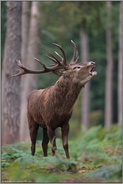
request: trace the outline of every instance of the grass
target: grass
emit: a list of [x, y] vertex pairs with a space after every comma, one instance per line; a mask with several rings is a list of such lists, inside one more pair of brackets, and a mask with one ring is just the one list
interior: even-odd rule
[[79, 136], [75, 139], [69, 141], [70, 152], [71, 158], [66, 160], [60, 139], [57, 139], [57, 145], [58, 149], [54, 157], [51, 156], [50, 145], [49, 146], [49, 157], [42, 157], [41, 143], [37, 140], [36, 151], [35, 156], [31, 156], [30, 151], [30, 143], [19, 143], [3, 147], [2, 160], [1, 158], [2, 174], [2, 182], [63, 182], [71, 183], [82, 182], [100, 182], [98, 183], [105, 182], [121, 182], [122, 174], [122, 170], [121, 166], [122, 162], [121, 153], [121, 128], [117, 126], [113, 126], [111, 130], [109, 131], [104, 130], [101, 126], [97, 126], [88, 130], [87, 132]]

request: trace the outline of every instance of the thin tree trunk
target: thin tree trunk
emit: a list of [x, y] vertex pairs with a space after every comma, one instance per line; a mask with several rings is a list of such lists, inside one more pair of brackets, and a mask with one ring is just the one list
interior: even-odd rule
[[[37, 57], [38, 59], [39, 54], [40, 36], [40, 24], [41, 24], [39, 11], [38, 8], [38, 2], [32, 2], [31, 13], [30, 25], [29, 30], [28, 46], [27, 53], [27, 58], [26, 56], [27, 62], [27, 66], [29, 66], [31, 68], [36, 69], [37, 67], [37, 63], [38, 62], [34, 61], [34, 57]], [[27, 122], [27, 99], [30, 92], [34, 89], [36, 89], [36, 79], [37, 79], [36, 75], [27, 75], [22, 77], [24, 78], [23, 82], [23, 89], [22, 96], [21, 101], [22, 99], [21, 110], [21, 127], [20, 131], [21, 137], [21, 141], [29, 141], [28, 120]]]
[[20, 2], [13, 2], [9, 1], [11, 2], [7, 2], [7, 30], [5, 43], [4, 56], [3, 64], [2, 77], [2, 144], [9, 144], [14, 143], [19, 141], [19, 137], [20, 119], [20, 78], [14, 78], [12, 77], [12, 73], [17, 72], [17, 68], [15, 62], [16, 59], [21, 59], [21, 19], [22, 3]]
[[[107, 62], [106, 71], [105, 88], [105, 127], [108, 131], [110, 129], [112, 122], [112, 95], [113, 95], [112, 92], [113, 91], [112, 87], [113, 83], [112, 85], [113, 79], [113, 61], [112, 44], [112, 35], [110, 27], [108, 29], [107, 27], [106, 34], [106, 48]], [[111, 2], [109, 1], [105, 2], [107, 3], [107, 10], [109, 13], [110, 15], [111, 6]], [[110, 25], [111, 21], [110, 18], [110, 16], [108, 20]]]
[[118, 121], [119, 125], [121, 125], [123, 121], [123, 114], [122, 116], [123, 110], [123, 80], [122, 82], [123, 76], [123, 63], [122, 65], [123, 61], [123, 28], [122, 30], [123, 26], [122, 28], [123, 24], [123, 1], [121, 1], [120, 4], [120, 10], [119, 25], [119, 46], [118, 61]]
[[[22, 63], [24, 63], [24, 65], [27, 65], [27, 52], [29, 36], [30, 22], [31, 6], [31, 2], [27, 1], [28, 2], [22, 2], [22, 46], [21, 51]], [[23, 119], [24, 117], [23, 118], [24, 111], [26, 107], [24, 107], [25, 101], [26, 100], [25, 97], [25, 88], [24, 84], [25, 82], [25, 78], [23, 77], [21, 77], [21, 105], [20, 122], [20, 139], [21, 141], [25, 140], [28, 141], [29, 139], [28, 125], [24, 123]]]
[[[82, 128], [84, 131], [88, 129], [89, 127], [89, 110], [90, 112], [89, 105], [89, 93], [90, 83], [87, 83], [83, 89], [82, 90], [82, 106], [81, 121]], [[88, 37], [85, 31], [81, 30], [80, 33], [80, 42], [81, 50], [82, 58], [82, 62], [88, 62], [89, 60], [88, 51], [89, 53], [88, 48]]]
[[25, 1], [23, 2], [22, 3], [22, 46], [21, 51], [22, 59], [22, 63], [23, 61], [25, 65], [26, 63], [27, 52], [28, 42], [29, 31], [30, 19], [30, 15], [31, 11], [30, 13], [31, 7], [31, 2], [29, 1]]

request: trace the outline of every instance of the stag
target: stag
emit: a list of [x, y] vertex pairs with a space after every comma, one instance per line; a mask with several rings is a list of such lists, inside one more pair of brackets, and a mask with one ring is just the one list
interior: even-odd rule
[[[35, 90], [32, 91], [28, 98], [27, 113], [29, 129], [31, 141], [31, 152], [34, 156], [35, 152], [36, 139], [39, 126], [43, 128], [43, 141], [42, 139], [43, 156], [47, 156], [48, 143], [50, 142], [52, 146], [52, 155], [55, 155], [56, 147], [56, 141], [55, 132], [56, 128], [61, 127], [61, 134], [63, 147], [66, 155], [66, 158], [70, 158], [68, 144], [69, 122], [72, 115], [73, 107], [74, 104], [82, 88], [89, 81], [95, 76], [96, 76], [97, 72], [93, 70], [95, 66], [95, 62], [91, 61], [86, 63], [77, 63], [79, 58], [77, 49], [75, 43], [71, 40], [74, 49], [73, 56], [69, 64], [67, 64], [65, 53], [63, 48], [57, 44], [53, 44], [61, 50], [62, 54], [61, 55], [55, 51], [57, 57], [52, 54], [46, 56], [55, 63], [52, 66], [48, 67], [44, 65], [41, 61], [36, 58], [34, 59], [40, 63], [43, 68], [42, 70], [32, 70], [26, 67], [19, 61], [17, 61], [17, 64], [21, 69], [17, 74], [13, 75], [14, 77], [19, 76], [26, 74], [37, 74], [51, 72], [55, 74], [60, 76], [54, 85], [45, 89]], [[60, 58], [60, 60], [56, 58]]]

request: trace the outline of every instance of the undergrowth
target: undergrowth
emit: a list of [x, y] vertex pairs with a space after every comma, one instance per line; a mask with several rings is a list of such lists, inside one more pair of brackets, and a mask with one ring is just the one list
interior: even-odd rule
[[94, 127], [90, 129], [85, 133], [83, 133], [73, 140], [69, 140], [69, 146], [71, 158], [66, 160], [60, 139], [57, 139], [57, 145], [58, 149], [55, 156], [51, 156], [50, 145], [49, 146], [49, 157], [43, 157], [42, 155], [41, 144], [38, 140], [36, 147], [36, 152], [35, 156], [31, 156], [30, 147], [30, 143], [19, 143], [11, 145], [5, 146], [3, 148], [2, 156], [1, 160], [2, 172], [2, 182], [68, 182], [66, 183], [73, 182], [71, 183], [78, 182], [85, 182], [83, 183], [90, 182], [121, 182], [122, 174], [122, 170], [121, 165], [122, 161], [121, 154], [121, 137], [122, 131], [121, 133], [121, 128], [117, 126], [113, 126], [111, 130], [109, 131], [104, 130], [101, 126], [97, 126], [99, 127]]

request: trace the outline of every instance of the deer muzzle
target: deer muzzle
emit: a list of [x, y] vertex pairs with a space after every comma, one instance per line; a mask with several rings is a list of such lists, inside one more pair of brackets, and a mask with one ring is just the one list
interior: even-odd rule
[[95, 66], [96, 66], [95, 62], [91, 61], [88, 63], [89, 68], [90, 66], [89, 74], [93, 77], [97, 75], [97, 73], [98, 72], [94, 71]]

